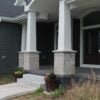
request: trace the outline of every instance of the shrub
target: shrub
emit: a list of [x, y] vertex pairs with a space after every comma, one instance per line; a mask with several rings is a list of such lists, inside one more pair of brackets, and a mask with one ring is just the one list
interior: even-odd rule
[[21, 71], [15, 71], [15, 75], [23, 74], [23, 72]]
[[23, 68], [17, 68], [14, 73], [16, 75], [23, 74], [24, 72]]

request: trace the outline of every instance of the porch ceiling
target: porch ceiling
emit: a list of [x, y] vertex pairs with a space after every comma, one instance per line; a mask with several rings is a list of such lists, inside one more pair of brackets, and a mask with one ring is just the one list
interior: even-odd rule
[[[31, 3], [30, 8], [31, 9], [35, 11], [36, 12], [40, 13], [44, 13], [48, 14], [48, 20], [50, 21], [54, 21], [58, 20], [59, 8], [59, 0], [33, 0], [33, 3]], [[67, 0], [65, 1], [74, 8], [71, 9], [72, 13], [72, 16], [78, 18], [82, 17], [83, 16], [87, 13], [92, 12], [90, 11], [100, 10], [100, 0]]]
[[59, 19], [57, 18], [59, 10], [59, 0], [35, 0], [34, 3], [30, 6], [30, 10], [31, 9], [35, 11], [41, 13], [47, 13], [49, 16], [49, 20], [55, 20]]
[[97, 10], [100, 10], [100, 0], [74, 0], [74, 1], [69, 3], [70, 5], [74, 5], [74, 8], [72, 10], [72, 15], [75, 17], [79, 17], [79, 18], [85, 15], [86, 13]]

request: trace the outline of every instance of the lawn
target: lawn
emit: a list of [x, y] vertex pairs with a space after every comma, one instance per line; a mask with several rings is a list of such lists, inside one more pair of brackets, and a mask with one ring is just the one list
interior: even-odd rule
[[39, 94], [37, 91], [36, 93], [40, 95], [35, 95], [34, 97], [34, 93], [32, 94], [27, 95], [18, 97], [11, 99], [9, 100], [100, 100], [100, 84], [98, 85], [88, 83], [84, 83], [84, 84], [80, 86], [80, 85], [75, 84], [74, 83], [72, 87], [64, 91], [64, 94], [62, 95], [58, 94], [61, 92], [58, 90], [56, 91], [54, 95], [48, 96], [46, 96], [42, 93]]
[[[67, 89], [63, 92], [63, 96], [60, 88], [60, 91], [59, 89], [55, 91], [52, 93], [54, 95], [47, 96], [43, 94], [43, 90], [39, 89], [33, 93], [31, 94], [26, 95], [17, 97], [10, 99], [11, 100], [100, 100], [100, 84], [95, 84], [95, 83], [93, 84], [92, 82], [92, 84], [89, 82], [85, 83], [81, 84], [83, 85], [78, 84], [80, 85], [74, 83], [73, 85], [72, 83], [72, 87]], [[5, 84], [11, 83], [14, 82], [14, 78], [13, 75], [9, 74], [3, 74], [1, 75], [0, 76], [0, 85]]]
[[14, 78], [13, 75], [9, 74], [0, 74], [0, 85], [6, 84], [14, 82]]

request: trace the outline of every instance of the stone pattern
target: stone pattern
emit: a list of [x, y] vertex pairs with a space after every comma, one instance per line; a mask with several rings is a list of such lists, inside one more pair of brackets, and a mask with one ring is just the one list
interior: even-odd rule
[[56, 75], [66, 76], [69, 75], [75, 75], [75, 52], [54, 52], [54, 71]]
[[39, 70], [39, 53], [37, 52], [21, 52], [23, 53], [19, 53], [19, 67], [23, 67], [25, 71], [26, 70], [29, 71], [34, 72], [38, 70]]

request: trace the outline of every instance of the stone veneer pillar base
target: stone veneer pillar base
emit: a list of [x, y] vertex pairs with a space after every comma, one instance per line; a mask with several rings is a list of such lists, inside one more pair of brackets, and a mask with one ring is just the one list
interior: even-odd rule
[[71, 85], [71, 80], [74, 78], [75, 80], [74, 76], [75, 78], [75, 53], [77, 52], [73, 51], [54, 51], [54, 72], [57, 76], [58, 80], [60, 80], [60, 81], [63, 86], [67, 86]]
[[39, 70], [39, 52], [19, 52], [19, 65], [17, 66], [24, 68], [24, 70], [34, 72], [38, 70]]
[[56, 75], [60, 76], [64, 76], [75, 75], [75, 53], [77, 52], [73, 51], [54, 51], [54, 71]]

